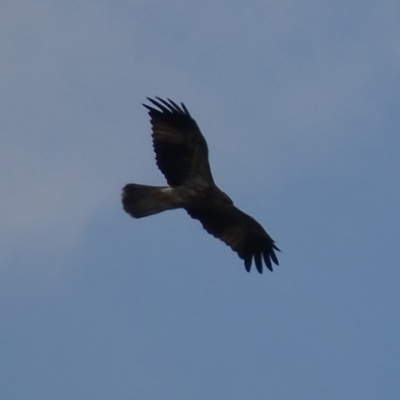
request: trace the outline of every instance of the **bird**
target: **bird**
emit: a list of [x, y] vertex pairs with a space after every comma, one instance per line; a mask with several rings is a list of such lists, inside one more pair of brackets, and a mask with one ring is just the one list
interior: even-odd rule
[[214, 181], [210, 167], [208, 145], [197, 123], [183, 103], [178, 104], [169, 98], [165, 100], [159, 97], [153, 99], [148, 97], [149, 104], [141, 104], [147, 109], [151, 123], [153, 147], [158, 168], [165, 176], [168, 186], [151, 186], [133, 183], [127, 184], [122, 190], [122, 203], [124, 211], [134, 218], [142, 218], [173, 209], [183, 209], [194, 219], [198, 220], [208, 233], [224, 242], [244, 261], [245, 271], [250, 272], [253, 261], [258, 272], [263, 274], [263, 264], [273, 272], [273, 264], [280, 265], [275, 251], [280, 251], [275, 242], [258, 221], [236, 207], [230, 197], [217, 187]]

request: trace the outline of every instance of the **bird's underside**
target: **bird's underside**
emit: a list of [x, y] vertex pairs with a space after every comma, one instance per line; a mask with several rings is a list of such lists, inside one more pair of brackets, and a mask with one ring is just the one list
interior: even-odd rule
[[157, 100], [149, 99], [153, 106], [144, 105], [148, 110], [151, 121], [152, 129], [153, 146], [156, 156], [157, 165], [166, 178], [169, 186], [159, 187], [135, 184], [128, 184], [123, 188], [122, 201], [124, 210], [134, 218], [139, 218], [149, 216], [168, 210], [184, 208], [191, 217], [200, 221], [204, 229], [210, 234], [224, 242], [244, 260], [246, 270], [250, 271], [253, 260], [258, 271], [263, 273], [263, 261], [268, 269], [272, 271], [272, 263], [279, 265], [275, 251], [280, 251], [272, 239], [264, 229], [257, 221], [234, 206], [232, 200], [215, 185], [208, 160], [208, 149], [206, 141], [196, 123], [183, 103], [179, 106], [171, 100], [166, 101], [157, 97]]

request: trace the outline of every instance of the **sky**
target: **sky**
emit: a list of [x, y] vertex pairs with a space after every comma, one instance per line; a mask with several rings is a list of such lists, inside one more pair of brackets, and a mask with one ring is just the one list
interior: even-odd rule
[[[400, 3], [394, 0], [364, 1], [269, 0], [188, 2], [179, 0], [53, 1], [3, 0], [0, 5], [0, 378], [2, 398], [11, 400], [124, 399], [239, 399], [380, 400], [400, 398], [400, 246], [400, 153]], [[181, 209], [139, 220], [132, 219], [120, 208], [121, 187], [130, 182], [165, 186], [165, 180], [154, 161], [148, 116], [141, 104], [150, 95], [185, 103], [208, 141], [215, 182], [234, 199], [236, 205], [260, 221], [281, 248], [279, 267], [260, 275], [254, 269], [248, 274], [237, 255], [205, 231]]]

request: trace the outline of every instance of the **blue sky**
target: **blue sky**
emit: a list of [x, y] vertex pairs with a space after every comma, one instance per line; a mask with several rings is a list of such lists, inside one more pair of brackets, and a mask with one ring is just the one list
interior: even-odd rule
[[[400, 397], [400, 248], [399, 188], [400, 8], [398, 1], [202, 1], [132, 1], [3, 1], [0, 7], [0, 207], [0, 384], [3, 399], [279, 399], [394, 399]], [[140, 103], [155, 95], [185, 102], [207, 139], [214, 178], [239, 207], [260, 221], [281, 247], [280, 263], [273, 273], [246, 273], [240, 259], [226, 246], [205, 233], [198, 222], [192, 220], [181, 210], [135, 221], [120, 209], [120, 187], [129, 182], [165, 185], [164, 178], [155, 165], [147, 113]]]

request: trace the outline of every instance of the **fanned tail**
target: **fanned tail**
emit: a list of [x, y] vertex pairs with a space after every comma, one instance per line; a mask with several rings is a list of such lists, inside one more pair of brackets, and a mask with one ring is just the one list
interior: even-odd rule
[[124, 210], [134, 218], [140, 218], [156, 214], [168, 210], [178, 208], [180, 207], [177, 196], [173, 188], [169, 187], [158, 187], [136, 184], [128, 184], [123, 188], [122, 197], [122, 202]]

